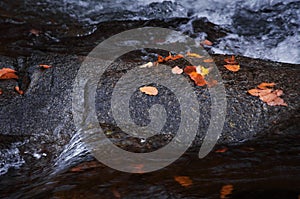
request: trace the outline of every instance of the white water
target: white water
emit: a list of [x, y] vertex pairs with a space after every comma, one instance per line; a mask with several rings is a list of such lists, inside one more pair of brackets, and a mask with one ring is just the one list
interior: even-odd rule
[[[168, 2], [161, 0], [115, 0], [111, 1], [107, 0], [98, 1], [94, 0], [63, 0], [64, 4], [64, 11], [70, 13], [71, 16], [88, 23], [93, 24], [99, 23], [99, 21], [116, 20], [141, 19], [161, 18], [184, 17], [192, 16], [197, 17], [205, 17], [210, 21], [214, 23], [230, 29], [233, 33], [222, 39], [219, 44], [214, 46], [213, 52], [225, 54], [237, 54], [251, 57], [283, 62], [299, 64], [300, 60], [300, 7], [285, 8], [290, 2], [297, 2], [297, 0], [288, 0], [284, 1], [278, 0], [251, 0], [245, 1], [239, 0], [235, 1], [229, 0], [173, 0]], [[254, 24], [258, 22], [251, 20], [256, 18], [254, 13], [259, 13], [262, 21], [267, 21], [266, 29], [272, 29], [268, 32], [262, 33], [257, 33], [257, 29], [262, 28]], [[233, 24], [244, 22], [239, 21], [239, 17], [245, 17], [247, 21], [245, 23], [254, 23], [248, 27], [241, 27], [248, 30], [246, 35], [238, 31], [238, 26]], [[279, 4], [283, 4], [279, 9], [271, 12], [262, 12], [263, 9], [273, 10]], [[289, 24], [295, 24], [294, 30], [289, 27]], [[250, 11], [246, 13], [240, 12], [244, 10]], [[249, 33], [254, 32], [253, 36], [247, 33]], [[250, 16], [243, 16], [245, 14]]]

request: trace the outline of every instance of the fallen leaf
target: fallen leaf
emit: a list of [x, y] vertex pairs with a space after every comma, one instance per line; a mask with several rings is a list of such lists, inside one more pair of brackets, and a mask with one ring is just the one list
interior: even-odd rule
[[184, 68], [184, 72], [187, 74], [189, 74], [193, 72], [196, 72], [196, 67], [194, 66], [187, 66]]
[[270, 106], [277, 106], [279, 105], [284, 106], [288, 106], [280, 96], [283, 95], [283, 91], [279, 89], [273, 90], [274, 89], [269, 87], [274, 87], [276, 84], [272, 82], [273, 83], [267, 83], [263, 82], [257, 86], [259, 88], [256, 88], [248, 90], [249, 95], [258, 96], [260, 100], [267, 103]]
[[259, 84], [257, 87], [261, 89], [267, 89], [268, 87], [272, 87], [271, 88], [275, 86], [276, 84], [274, 82], [270, 83], [262, 82], [264, 83]]
[[4, 94], [3, 93], [3, 92], [0, 88], [0, 95]]
[[156, 96], [158, 93], [158, 89], [156, 87], [150, 86], [143, 86], [145, 87], [141, 87], [139, 90], [144, 93], [148, 95], [151, 95]]
[[263, 96], [268, 94], [272, 92], [272, 89], [267, 89], [261, 90], [263, 89], [258, 89], [254, 88], [256, 89], [251, 89], [247, 91], [247, 92], [253, 96]]
[[44, 69], [48, 69], [52, 67], [51, 65], [41, 64], [39, 64], [40, 67]]
[[220, 191], [220, 197], [221, 199], [225, 199], [229, 197], [228, 196], [232, 194], [233, 189], [233, 185], [226, 185], [222, 186], [222, 187]]
[[182, 74], [183, 73], [183, 69], [182, 69], [177, 66], [173, 67], [171, 71], [172, 71], [173, 74]]
[[238, 63], [235, 59], [235, 56], [233, 55], [229, 58], [225, 58], [224, 61], [228, 64], [234, 65], [238, 65]]
[[0, 79], [18, 79], [18, 77], [15, 73], [16, 71], [12, 69], [8, 68], [3, 68], [1, 69], [0, 70]]
[[203, 56], [199, 55], [199, 54], [187, 52], [186, 56], [191, 57], [199, 58], [203, 58]]
[[116, 199], [117, 198], [121, 198], [121, 195], [118, 190], [114, 187], [112, 190], [112, 192]]
[[174, 176], [174, 180], [180, 184], [181, 186], [186, 187], [191, 186], [193, 183], [191, 179], [189, 178], [191, 177], [185, 176]]
[[84, 162], [70, 169], [71, 172], [81, 172], [88, 169], [95, 168], [100, 166], [99, 162], [95, 161], [91, 161], [87, 162]]
[[207, 76], [205, 75], [209, 74], [210, 70], [210, 68], [206, 68], [200, 65], [196, 67], [196, 72], [202, 75], [203, 76]]
[[240, 65], [232, 65], [228, 64], [223, 66], [225, 67], [225, 68], [230, 71], [235, 72], [239, 71], [240, 69]]
[[262, 96], [260, 96], [260, 100], [261, 100], [268, 103], [269, 102], [273, 101], [274, 100], [278, 97], [277, 95], [273, 93], [270, 93]]
[[196, 68], [195, 66], [187, 66], [184, 68], [184, 72], [194, 81], [197, 86], [203, 86], [207, 84], [204, 78], [201, 74], [197, 73]]
[[206, 39], [206, 40], [200, 42], [201, 45], [211, 46], [214, 44], [212, 42]]
[[204, 60], [203, 61], [203, 62], [208, 63], [214, 62], [214, 60], [212, 59], [206, 59]]
[[164, 58], [162, 56], [158, 55], [158, 59], [157, 62], [159, 63], [166, 62], [170, 60], [176, 60], [184, 57], [184, 56], [180, 54], [173, 56], [172, 57], [171, 53], [168, 54], [170, 55]]
[[214, 151], [217, 153], [223, 153], [229, 150], [228, 149], [227, 147], [224, 147], [216, 150]]
[[15, 88], [16, 92], [17, 92], [21, 95], [23, 95], [25, 93], [21, 90], [20, 90], [19, 86], [15, 86]]
[[274, 101], [267, 102], [268, 105], [273, 106], [278, 106], [279, 105], [284, 106], [288, 106], [284, 101], [282, 98], [278, 97], [273, 100]]
[[144, 64], [138, 67], [141, 68], [149, 68], [153, 66], [154, 65], [153, 62], [149, 62], [145, 64]]
[[34, 35], [39, 36], [39, 34], [42, 32], [39, 30], [35, 29], [31, 29], [30, 32], [31, 33]]

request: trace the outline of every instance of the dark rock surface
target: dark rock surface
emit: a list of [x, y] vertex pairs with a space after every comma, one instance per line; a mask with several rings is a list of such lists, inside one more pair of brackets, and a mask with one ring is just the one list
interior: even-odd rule
[[[0, 86], [4, 92], [0, 97], [1, 111], [0, 109], [1, 127], [0, 132], [1, 148], [5, 148], [12, 142], [27, 140], [22, 152], [24, 156], [37, 152], [47, 154], [50, 159], [55, 159], [75, 133], [75, 129], [72, 118], [71, 104], [72, 84], [83, 57], [66, 55], [50, 54], [46, 56], [37, 56], [13, 58], [1, 56], [1, 66], [14, 68], [19, 72], [21, 88], [25, 91], [25, 95], [19, 95], [14, 91], [14, 87], [18, 82], [14, 80], [1, 80]], [[227, 113], [225, 125], [219, 143], [235, 144], [252, 139], [262, 140], [264, 135], [280, 133], [285, 129], [299, 124], [299, 82], [300, 73], [299, 66], [252, 59], [244, 57], [236, 57], [241, 66], [241, 70], [235, 74], [226, 70], [223, 66], [224, 55], [215, 55], [213, 57], [221, 73], [226, 90], [227, 100]], [[247, 90], [253, 88], [261, 82], [276, 82], [276, 87], [284, 91], [283, 99], [287, 102], [288, 107], [279, 106], [275, 107], [268, 106], [257, 98], [247, 94]], [[203, 118], [209, 119], [209, 95], [207, 87], [194, 87], [198, 96]], [[109, 117], [99, 119], [105, 129], [115, 132], [120, 131]], [[198, 148], [201, 143], [206, 129], [201, 126], [193, 148]], [[120, 64], [127, 65], [137, 64], [137, 62], [121, 61], [112, 67], [120, 67]], [[37, 67], [40, 63], [53, 65], [52, 68], [44, 70]], [[108, 83], [121, 74], [108, 73], [107, 79]], [[141, 122], [147, 120], [144, 115], [139, 115]], [[117, 140], [123, 143], [123, 138], [117, 136]], [[164, 143], [161, 137], [156, 142]], [[105, 96], [98, 96], [103, 99], [110, 100]], [[200, 125], [209, 125], [201, 121]], [[142, 104], [148, 105], [146, 99]]]

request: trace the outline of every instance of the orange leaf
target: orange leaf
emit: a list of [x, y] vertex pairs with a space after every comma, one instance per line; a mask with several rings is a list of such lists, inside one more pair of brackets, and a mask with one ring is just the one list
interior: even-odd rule
[[171, 60], [176, 60], [184, 57], [184, 56], [180, 54], [173, 56], [172, 57], [171, 53], [168, 54], [170, 55], [164, 58], [162, 56], [158, 55], [158, 59], [157, 62], [160, 63], [165, 62]]
[[193, 183], [191, 179], [189, 178], [191, 177], [185, 176], [174, 176], [174, 180], [180, 184], [181, 186], [186, 187], [191, 186]]
[[173, 74], [182, 74], [183, 73], [183, 69], [182, 69], [177, 66], [173, 67], [175, 68], [171, 68], [173, 69], [171, 70]]
[[255, 96], [259, 96], [259, 94], [261, 90], [259, 89], [251, 89], [247, 91], [250, 95]]
[[272, 101], [276, 99], [278, 96], [277, 95], [273, 93], [268, 93], [270, 94], [265, 94], [267, 95], [260, 96], [260, 100], [264, 101], [262, 102], [267, 102], [267, 103]]
[[0, 70], [0, 79], [18, 79], [18, 77], [15, 73], [16, 71], [12, 69], [8, 68], [3, 68], [1, 69]]
[[184, 72], [189, 75], [190, 73], [195, 72], [196, 72], [196, 67], [194, 66], [187, 66], [184, 68]]
[[240, 65], [233, 65], [227, 64], [229, 65], [224, 65], [224, 67], [228, 70], [233, 71], [231, 72], [236, 72], [240, 70]]
[[223, 147], [225, 148], [221, 148], [215, 151], [217, 153], [223, 153], [229, 150], [228, 149], [227, 147]]
[[204, 60], [203, 61], [203, 62], [208, 63], [214, 62], [214, 60], [212, 59], [206, 59]]
[[15, 86], [15, 88], [16, 92], [17, 92], [21, 95], [23, 95], [25, 93], [21, 90], [20, 90], [19, 86]]
[[214, 44], [212, 42], [206, 39], [206, 40], [200, 42], [201, 45], [211, 46]]
[[202, 75], [201, 75], [196, 72], [193, 72], [189, 74], [190, 78], [194, 81], [197, 86], [203, 86], [207, 84], [205, 80]]
[[284, 101], [282, 98], [278, 97], [273, 100], [274, 101], [267, 102], [268, 105], [273, 106], [278, 106], [279, 105], [284, 106], [288, 106]]
[[202, 75], [196, 72], [196, 67], [194, 66], [187, 66], [184, 68], [184, 72], [189, 75], [190, 78], [194, 81], [197, 86], [203, 86], [207, 84], [207, 83]]
[[53, 67], [51, 65], [41, 64], [39, 64], [40, 67], [44, 69], [47, 69]]
[[238, 65], [238, 62], [236, 62], [235, 57], [233, 54], [230, 58], [225, 58], [224, 61], [228, 64], [234, 65]]
[[257, 87], [261, 89], [267, 89], [267, 87], [274, 87], [276, 84], [274, 82], [270, 83], [262, 82], [264, 83], [259, 84]]
[[0, 88], [0, 95], [4, 94], [3, 93], [3, 92]]
[[222, 187], [220, 193], [220, 198], [222, 199], [224, 199], [229, 198], [227, 196], [232, 194], [233, 189], [233, 185], [225, 185], [223, 186]]
[[152, 95], [156, 96], [158, 93], [158, 89], [152, 86], [143, 86], [145, 87], [141, 87], [139, 90], [144, 93], [148, 95]]

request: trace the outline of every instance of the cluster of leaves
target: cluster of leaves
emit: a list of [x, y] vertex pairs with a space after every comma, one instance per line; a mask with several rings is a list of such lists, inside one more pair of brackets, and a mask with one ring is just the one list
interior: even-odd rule
[[[19, 78], [16, 71], [10, 68], [4, 68], [0, 69], [0, 80], [16, 79], [20, 79]], [[21, 95], [25, 94], [24, 93], [24, 90], [23, 92], [17, 84], [14, 89], [15, 89], [15, 91]], [[52, 67], [53, 66], [42, 64], [41, 64], [38, 66], [42, 69], [47, 69]], [[0, 96], [3, 92], [0, 88]]]
[[283, 95], [283, 91], [279, 89], [274, 90], [273, 88], [275, 85], [275, 83], [266, 83], [264, 82], [260, 84], [256, 88], [248, 90], [248, 92], [250, 95], [259, 97], [259, 99], [271, 106], [275, 106], [279, 105], [283, 106], [287, 106], [287, 105], [282, 98], [279, 97], [282, 95]]
[[[176, 75], [179, 75], [183, 73], [183, 72], [189, 76], [191, 80], [193, 80], [196, 85], [199, 86], [203, 86], [208, 85], [208, 82], [205, 80], [205, 76], [210, 72], [211, 68], [205, 68], [204, 66], [198, 65], [200, 66], [186, 66], [183, 68], [176, 66], [171, 69], [171, 72]], [[160, 63], [164, 63], [170, 61], [172, 61], [183, 58], [186, 56], [180, 54], [176, 55], [172, 55], [170, 52], [169, 55], [165, 57], [158, 55], [157, 61], [155, 62], [149, 62], [138, 67], [143, 68], [149, 68], [155, 66], [156, 66]], [[158, 91], [155, 87], [151, 86], [145, 86], [140, 88], [140, 91], [148, 95], [157, 95]], [[203, 56], [195, 53], [187, 52], [186, 57], [198, 58], [201, 59], [205, 57]], [[215, 60], [211, 59], [204, 59], [203, 62], [207, 63], [211, 63]], [[217, 83], [218, 82], [214, 81], [209, 84], [209, 85], [213, 85]], [[205, 43], [210, 44], [208, 40]]]

